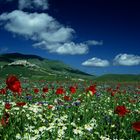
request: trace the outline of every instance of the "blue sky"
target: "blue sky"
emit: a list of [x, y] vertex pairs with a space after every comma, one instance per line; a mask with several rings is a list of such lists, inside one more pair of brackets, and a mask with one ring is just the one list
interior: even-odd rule
[[35, 54], [47, 58], [51, 59], [60, 60], [74, 67], [91, 74], [100, 75], [109, 73], [136, 74], [140, 74], [140, 18], [139, 0], [67, 0], [0, 0], [0, 53], [5, 53], [18, 52], [28, 54]]

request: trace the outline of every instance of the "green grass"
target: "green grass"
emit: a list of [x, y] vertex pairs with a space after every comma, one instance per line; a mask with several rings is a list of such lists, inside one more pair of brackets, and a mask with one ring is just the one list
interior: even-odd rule
[[[13, 95], [11, 91], [8, 91], [7, 100], [12, 106], [11, 110], [5, 110], [10, 113], [9, 123], [5, 127], [1, 126], [0, 129], [0, 140], [14, 140], [18, 139], [18, 136], [22, 139], [30, 140], [31, 138], [44, 140], [49, 139], [55, 140], [58, 139], [66, 140], [70, 140], [70, 138], [74, 140], [99, 140], [104, 138], [102, 137], [108, 137], [112, 140], [113, 139], [122, 139], [126, 140], [130, 139], [135, 140], [139, 140], [139, 133], [132, 129], [132, 123], [139, 120], [140, 111], [139, 107], [140, 95], [134, 92], [137, 88], [138, 84], [122, 85], [117, 94], [113, 97], [106, 91], [105, 84], [97, 85], [97, 93], [92, 96], [89, 92], [85, 93], [85, 89], [91, 85], [89, 83], [69, 82], [70, 81], [56, 83], [58, 82], [52, 81], [54, 82], [40, 81], [30, 81], [21, 83], [24, 90], [21, 97], [16, 96], [16, 99]], [[114, 113], [114, 108], [119, 105], [125, 105], [130, 112], [123, 117], [121, 117]], [[63, 99], [64, 95], [56, 95], [55, 92], [58, 86], [62, 86], [66, 91], [67, 95], [71, 96], [72, 100], [68, 102]], [[4, 95], [0, 95], [1, 102], [0, 103], [1, 112], [0, 113], [0, 117], [2, 117], [4, 110], [4, 102], [6, 97]], [[75, 84], [79, 85], [76, 94], [71, 94], [68, 87]], [[49, 88], [49, 92], [44, 94], [45, 98], [42, 97], [42, 89], [46, 84]], [[26, 105], [22, 107], [16, 107], [15, 103], [21, 101], [26, 102]], [[32, 96], [32, 100], [28, 100], [25, 98], [27, 93], [30, 93]], [[33, 91], [34, 87], [38, 87], [40, 93], [36, 94]], [[128, 98], [137, 100], [137, 103], [130, 103]], [[52, 109], [48, 109], [48, 105], [52, 105], [54, 107]], [[107, 85], [115, 89], [116, 85], [111, 85]], [[42, 101], [42, 105], [38, 105], [36, 104]], [[6, 85], [1, 83], [1, 88]], [[126, 90], [126, 94], [123, 94], [123, 90]], [[52, 85], [54, 89], [51, 89]]]
[[112, 81], [117, 82], [126, 82], [124, 81], [129, 82], [140, 82], [140, 75], [128, 74], [108, 74], [100, 76], [95, 79], [97, 81], [107, 82], [111, 81], [112, 83]]

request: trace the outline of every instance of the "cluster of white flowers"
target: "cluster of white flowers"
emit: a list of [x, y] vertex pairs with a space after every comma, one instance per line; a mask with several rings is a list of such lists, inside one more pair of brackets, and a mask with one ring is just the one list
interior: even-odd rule
[[15, 140], [36, 140], [40, 139], [40, 133], [39, 135], [31, 136], [31, 134], [27, 132], [27, 133], [24, 134], [22, 138], [21, 134], [17, 133], [15, 138], [17, 139]]
[[104, 113], [108, 114], [109, 116], [113, 116], [114, 111], [110, 109]]
[[103, 140], [111, 140], [109, 136], [102, 136], [101, 134], [100, 139]]
[[78, 136], [82, 137], [84, 133], [83, 128], [84, 127], [75, 127], [77, 128], [73, 129], [73, 133], [76, 135], [80, 135]]
[[84, 125], [84, 127], [87, 131], [91, 132], [92, 130], [97, 128], [97, 123], [95, 119], [93, 117], [89, 123]]
[[54, 132], [52, 131], [59, 130], [57, 132], [58, 138], [62, 138], [65, 137], [65, 132], [67, 129], [67, 122], [68, 116], [66, 115], [64, 115], [59, 118], [59, 116], [55, 115], [56, 116], [50, 115], [54, 117], [53, 121], [49, 123], [49, 127], [47, 127], [47, 131]]

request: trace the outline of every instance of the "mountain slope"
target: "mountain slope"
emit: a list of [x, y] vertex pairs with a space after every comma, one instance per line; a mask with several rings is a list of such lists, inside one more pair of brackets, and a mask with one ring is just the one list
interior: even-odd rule
[[9, 74], [14, 74], [19, 75], [23, 77], [36, 77], [51, 78], [72, 78], [74, 77], [79, 78], [91, 78], [91, 80], [94, 76], [91, 75], [81, 71], [77, 69], [72, 68], [68, 65], [67, 65], [60, 61], [46, 59], [39, 56], [33, 55], [28, 55], [17, 53], [7, 53], [9, 54], [4, 54], [0, 55], [0, 75], [1, 77], [5, 77]]

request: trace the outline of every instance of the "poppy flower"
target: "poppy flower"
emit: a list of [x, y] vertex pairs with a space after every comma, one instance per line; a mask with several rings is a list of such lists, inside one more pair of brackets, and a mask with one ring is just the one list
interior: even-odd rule
[[113, 96], [115, 96], [115, 92], [112, 91], [111, 94], [111, 96], [115, 97]]
[[96, 92], [96, 85], [91, 85], [90, 87], [85, 90], [87, 91], [91, 91], [93, 96]]
[[132, 128], [137, 131], [140, 132], [140, 120], [139, 122], [135, 122], [132, 124]]
[[115, 110], [115, 113], [118, 114], [118, 115], [123, 117], [124, 116], [131, 111], [127, 110], [125, 106], [117, 106]]
[[64, 100], [67, 101], [71, 101], [71, 97], [69, 96], [64, 96]]
[[72, 86], [69, 88], [69, 89], [72, 94], [74, 94], [76, 92], [76, 88]]
[[107, 92], [112, 92], [112, 88], [107, 88]]
[[9, 123], [10, 114], [6, 112], [5, 112], [3, 116], [0, 121], [2, 126], [6, 127], [5, 126]]
[[126, 90], [123, 90], [123, 94], [126, 94]]
[[24, 102], [18, 102], [17, 101], [16, 106], [21, 107], [27, 104]]
[[110, 92], [111, 94], [111, 96], [115, 96], [115, 95], [118, 91], [115, 89], [114, 89]]
[[6, 94], [6, 88], [2, 88], [4, 89], [0, 89], [0, 94], [4, 94], [2, 95]]
[[5, 109], [6, 109], [10, 110], [11, 108], [11, 104], [7, 103], [5, 105]]
[[34, 93], [36, 93], [36, 95], [39, 91], [39, 89], [38, 88], [34, 88]]
[[120, 83], [119, 83], [116, 88], [118, 91], [120, 89], [121, 85]]
[[44, 87], [42, 91], [45, 93], [48, 92], [48, 88], [46, 87]]
[[13, 92], [17, 92], [19, 96], [20, 94], [21, 96], [21, 92], [22, 90], [20, 81], [18, 80], [16, 76], [13, 75], [9, 76], [6, 80], [6, 82], [7, 88]]
[[56, 93], [57, 95], [62, 94], [66, 93], [65, 92], [63, 88], [62, 87], [58, 87], [60, 88], [57, 88]]

